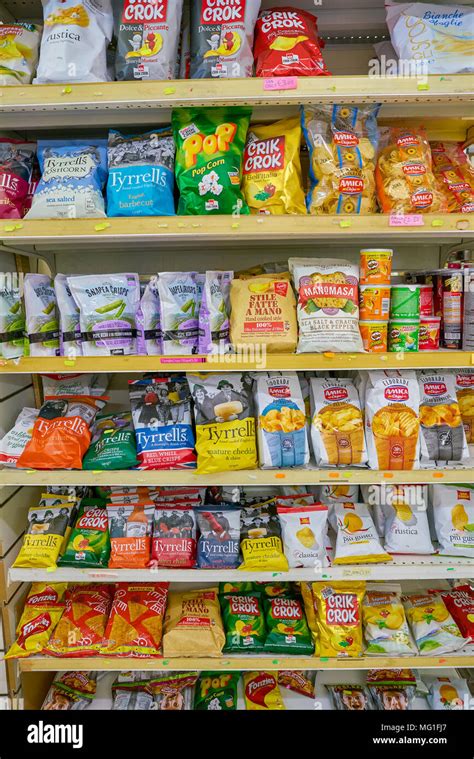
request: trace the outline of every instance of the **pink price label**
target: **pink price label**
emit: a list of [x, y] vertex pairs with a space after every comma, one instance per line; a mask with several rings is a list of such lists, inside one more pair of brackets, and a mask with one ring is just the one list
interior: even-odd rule
[[171, 357], [167, 358], [160, 358], [160, 364], [186, 364], [205, 363], [207, 358], [202, 357]]
[[263, 87], [265, 91], [284, 90], [298, 89], [298, 77], [275, 77], [273, 78], [268, 78], [264, 80]]
[[424, 217], [420, 214], [391, 214], [389, 218], [389, 226], [396, 227], [405, 227], [424, 226]]

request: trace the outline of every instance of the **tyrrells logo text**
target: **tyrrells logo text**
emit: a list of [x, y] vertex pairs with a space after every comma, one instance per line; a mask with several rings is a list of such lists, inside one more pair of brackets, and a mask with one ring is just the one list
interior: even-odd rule
[[70, 744], [75, 749], [81, 749], [83, 746], [83, 726], [75, 724], [48, 724], [41, 720], [36, 724], [31, 724], [28, 726], [27, 741], [31, 744]]

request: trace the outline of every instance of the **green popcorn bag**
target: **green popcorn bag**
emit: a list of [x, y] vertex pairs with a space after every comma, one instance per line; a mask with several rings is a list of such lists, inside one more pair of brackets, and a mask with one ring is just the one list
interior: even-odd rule
[[260, 593], [253, 592], [224, 594], [220, 596], [220, 600], [226, 635], [226, 642], [223, 650], [227, 653], [241, 653], [245, 651], [258, 652], [263, 651], [265, 640], [265, 622], [262, 609]]
[[185, 108], [173, 111], [172, 122], [176, 146], [176, 179], [180, 194], [178, 209], [178, 215], [235, 214], [250, 214], [240, 189], [242, 177], [243, 156], [250, 119], [251, 109], [234, 107], [209, 109]]
[[240, 672], [202, 672], [195, 686], [194, 701], [194, 710], [221, 710], [225, 711], [237, 709], [237, 687], [240, 676]]
[[301, 601], [294, 597], [284, 596], [264, 597], [265, 617], [268, 633], [265, 643], [264, 650], [273, 653], [311, 655], [314, 651], [314, 646]]
[[133, 468], [139, 465], [136, 453], [136, 445], [135, 434], [132, 423], [132, 416], [130, 411], [111, 414], [103, 414], [97, 416], [93, 427], [91, 444], [83, 459], [83, 470], [123, 470]]
[[100, 568], [107, 567], [110, 554], [110, 541], [108, 525], [107, 511], [104, 500], [90, 498], [82, 500], [79, 508], [77, 520], [73, 529], [65, 552], [58, 562], [58, 566], [80, 566], [86, 568]]

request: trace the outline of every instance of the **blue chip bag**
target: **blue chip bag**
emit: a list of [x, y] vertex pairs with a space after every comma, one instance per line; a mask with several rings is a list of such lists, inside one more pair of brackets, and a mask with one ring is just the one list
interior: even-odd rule
[[103, 190], [107, 175], [107, 162], [106, 141], [98, 139], [88, 140], [82, 138], [72, 140], [39, 140], [37, 153], [41, 172], [41, 177], [32, 200], [32, 205], [25, 218], [72, 218], [105, 217], [105, 209]]
[[139, 135], [124, 135], [114, 129], [109, 132], [108, 151], [109, 175], [107, 185], [108, 216], [169, 216], [175, 214], [174, 197], [174, 170], [175, 146], [171, 128], [162, 128]]
[[223, 509], [214, 507], [204, 507], [196, 511], [197, 520], [200, 533], [197, 550], [198, 568], [234, 569], [239, 567], [240, 541], [240, 509], [234, 508]]

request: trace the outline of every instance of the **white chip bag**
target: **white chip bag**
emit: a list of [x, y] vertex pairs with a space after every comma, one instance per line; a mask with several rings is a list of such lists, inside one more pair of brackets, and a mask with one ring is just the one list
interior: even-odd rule
[[402, 599], [409, 624], [418, 648], [421, 655], [439, 655], [459, 650], [466, 643], [440, 595], [434, 592], [429, 591], [425, 594], [419, 593], [406, 594]]
[[16, 420], [13, 428], [6, 433], [0, 442], [0, 464], [9, 467], [16, 467], [17, 462], [27, 444], [31, 438], [34, 423], [38, 415], [39, 410], [32, 408], [23, 408]]
[[295, 372], [281, 373], [275, 372], [266, 374], [259, 374], [256, 386], [256, 393], [258, 420], [258, 435], [260, 466], [264, 468], [279, 468], [303, 466], [309, 462], [309, 446], [307, 433], [305, 408], [298, 377]]
[[330, 519], [336, 531], [336, 543], [334, 564], [374, 563], [391, 561], [392, 557], [383, 550], [367, 505], [360, 503], [341, 502], [333, 504]]
[[312, 505], [287, 507], [278, 506], [277, 510], [282, 530], [284, 549], [290, 568], [305, 567], [314, 567], [315, 569], [326, 566], [326, 553], [325, 548], [328, 507], [323, 504], [310, 504]]
[[420, 399], [420, 421], [422, 433], [421, 441], [421, 458], [422, 462], [434, 463], [452, 461], [461, 461], [469, 458], [469, 452], [459, 404], [456, 395], [456, 379], [453, 373], [436, 374], [432, 373], [426, 374], [422, 373], [419, 377]]
[[382, 506], [384, 521], [385, 550], [390, 553], [401, 554], [431, 554], [435, 552], [431, 540], [427, 512], [427, 503], [425, 498], [422, 503], [418, 503], [418, 491], [420, 486], [401, 485], [392, 487], [390, 498]]
[[433, 488], [433, 509], [436, 533], [440, 546], [440, 555], [461, 556], [474, 558], [474, 486], [465, 484], [457, 485], [441, 485], [435, 484]]
[[316, 463], [323, 466], [347, 466], [362, 465], [367, 462], [367, 453], [365, 443], [364, 422], [358, 394], [354, 384], [351, 379], [333, 379], [311, 378], [311, 386], [313, 414], [311, 428], [311, 437]]

